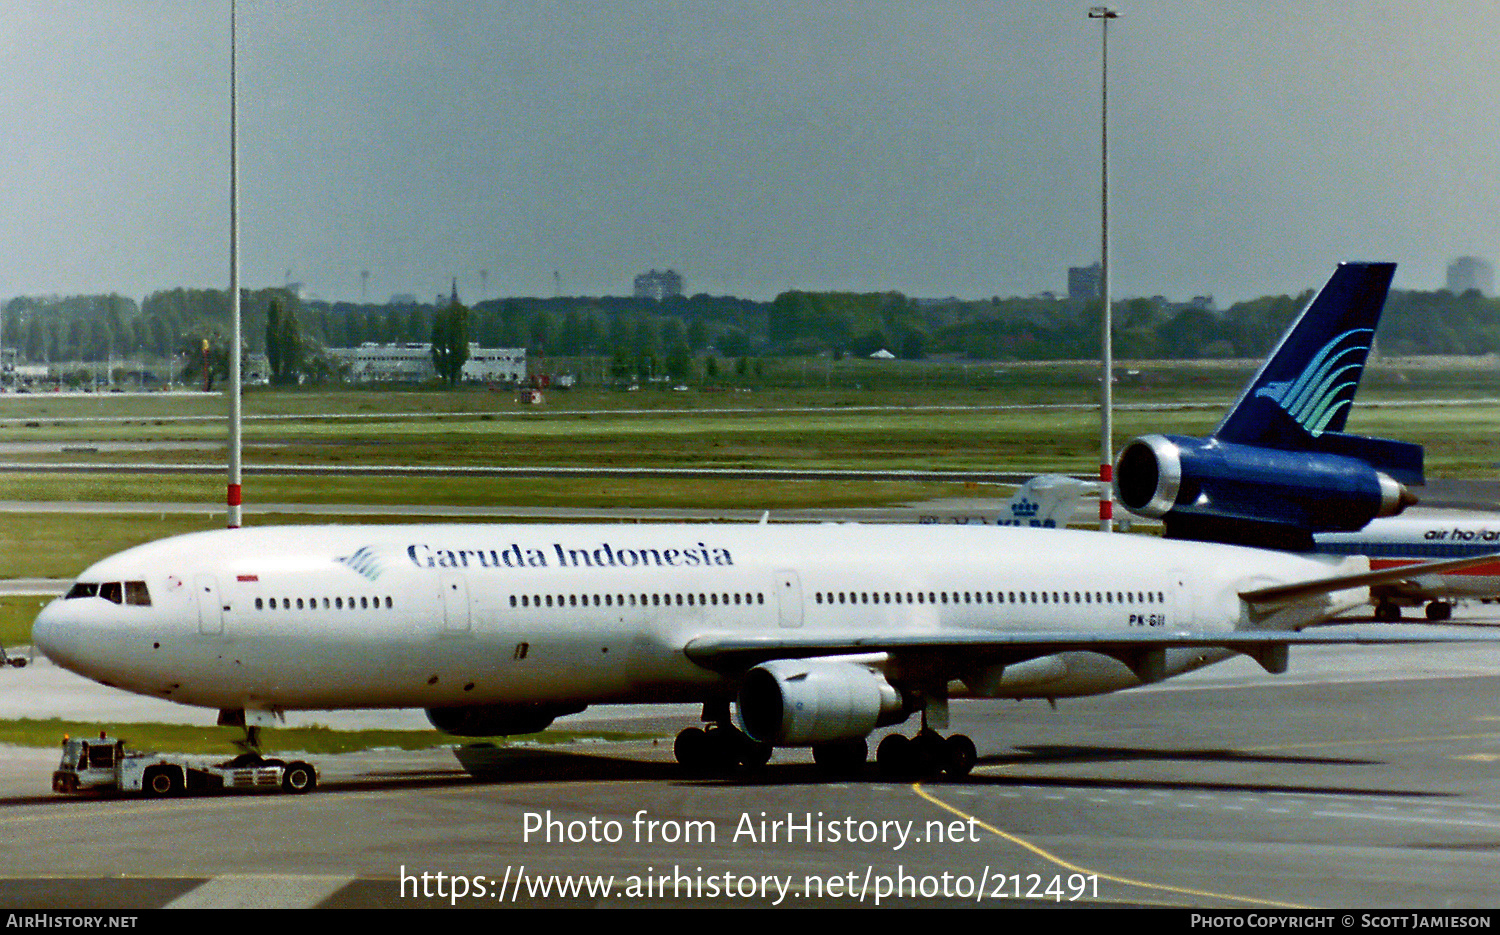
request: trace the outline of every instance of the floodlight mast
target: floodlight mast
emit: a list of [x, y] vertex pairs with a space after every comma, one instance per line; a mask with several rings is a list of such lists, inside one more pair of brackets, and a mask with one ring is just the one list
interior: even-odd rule
[[1101, 250], [1100, 273], [1101, 317], [1101, 399], [1099, 527], [1102, 532], [1113, 531], [1112, 510], [1112, 482], [1113, 460], [1112, 435], [1112, 383], [1113, 379], [1111, 283], [1109, 220], [1108, 77], [1108, 22], [1119, 15], [1113, 10], [1102, 5], [1089, 8], [1088, 18], [1101, 20]]
[[231, 46], [230, 79], [230, 223], [229, 237], [230, 257], [229, 291], [231, 327], [229, 354], [229, 394], [230, 400], [226, 505], [228, 529], [240, 528], [242, 515], [241, 468], [241, 425], [242, 421], [241, 394], [241, 318], [239, 278], [237, 151], [236, 76], [236, 27], [235, 0], [230, 0], [230, 30]]

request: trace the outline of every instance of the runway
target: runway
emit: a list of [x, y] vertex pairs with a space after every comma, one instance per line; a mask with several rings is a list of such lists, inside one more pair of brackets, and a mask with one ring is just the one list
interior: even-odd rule
[[1500, 871], [1500, 708], [1500, 655], [1482, 646], [1294, 650], [1291, 672], [1276, 678], [1241, 659], [1150, 689], [1059, 703], [970, 702], [954, 705], [954, 728], [975, 737], [980, 767], [962, 784], [890, 782], [874, 775], [826, 783], [803, 751], [781, 751], [764, 770], [713, 779], [685, 779], [671, 762], [670, 736], [693, 712], [593, 709], [591, 724], [660, 728], [662, 741], [507, 749], [495, 779], [474, 780], [445, 752], [383, 752], [320, 758], [324, 786], [309, 796], [241, 796], [166, 800], [62, 799], [45, 792], [55, 751], [8, 751], [0, 768], [0, 826], [10, 844], [0, 856], [0, 903], [9, 911], [131, 911], [167, 906], [673, 906], [1197, 906], [1270, 912], [1291, 907], [1441, 909], [1492, 907]]

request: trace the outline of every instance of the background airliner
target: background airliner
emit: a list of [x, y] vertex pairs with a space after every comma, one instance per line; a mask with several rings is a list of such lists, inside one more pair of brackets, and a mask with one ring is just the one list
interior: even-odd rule
[[[1393, 569], [1438, 559], [1480, 556], [1500, 549], [1500, 517], [1411, 518], [1394, 516], [1416, 499], [1405, 487], [1423, 484], [1422, 448], [1412, 444], [1343, 434], [1394, 271], [1390, 263], [1344, 263], [1294, 324], [1218, 427], [1205, 439], [1154, 435], [1135, 440], [1123, 449], [1117, 473], [1117, 494], [1129, 510], [1164, 520], [1168, 536], [1261, 545], [1298, 551], [1368, 556], [1374, 569]], [[1454, 599], [1500, 597], [1500, 563], [1481, 563], [1443, 574], [1427, 573], [1377, 586], [1371, 594], [1378, 620], [1399, 620], [1402, 606], [1426, 604], [1429, 620], [1447, 620]]]
[[[1450, 517], [1439, 514], [1426, 517], [1403, 517], [1375, 520], [1356, 533], [1320, 533], [1315, 538], [1317, 551], [1332, 555], [1361, 555], [1369, 557], [1372, 569], [1396, 569], [1438, 559], [1488, 555], [1500, 551], [1500, 516], [1455, 513]], [[1426, 606], [1426, 618], [1436, 621], [1448, 620], [1455, 600], [1500, 598], [1500, 562], [1487, 562], [1444, 573], [1414, 574], [1406, 579], [1371, 589], [1377, 619], [1388, 621], [1400, 620], [1403, 606]]]

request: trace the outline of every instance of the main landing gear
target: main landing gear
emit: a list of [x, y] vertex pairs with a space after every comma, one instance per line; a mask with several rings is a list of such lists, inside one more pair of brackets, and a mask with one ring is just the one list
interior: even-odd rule
[[[899, 734], [887, 735], [876, 750], [876, 765], [883, 776], [894, 779], [915, 779], [941, 775], [949, 779], [961, 779], [969, 774], [977, 762], [977, 751], [972, 739], [962, 734], [943, 736], [930, 726], [924, 710], [921, 729], [914, 738]], [[734, 726], [728, 717], [728, 706], [705, 705], [704, 718], [708, 727], [690, 727], [679, 732], [674, 743], [674, 757], [689, 773], [703, 775], [723, 773], [742, 766], [753, 770], [768, 763], [773, 751], [772, 745], [756, 741]], [[832, 776], [854, 776], [863, 769], [869, 754], [868, 740], [862, 737], [812, 744], [813, 759], [822, 771]]]
[[679, 764], [690, 772], [704, 774], [727, 771], [739, 766], [756, 769], [769, 761], [773, 749], [771, 745], [755, 741], [731, 724], [727, 703], [705, 705], [703, 720], [710, 722], [707, 728], [691, 727], [679, 732], [674, 743], [674, 754]]
[[877, 749], [876, 762], [881, 774], [890, 778], [919, 778], [940, 775], [949, 779], [960, 779], [968, 775], [977, 762], [977, 750], [972, 740], [964, 734], [953, 734], [945, 738], [935, 729], [948, 727], [948, 706], [946, 694], [932, 691], [925, 697], [921, 711], [921, 728], [914, 738], [895, 733], [883, 739]]
[[[1402, 608], [1392, 600], [1381, 600], [1375, 607], [1373, 615], [1378, 622], [1396, 622], [1402, 618]], [[1453, 604], [1449, 602], [1440, 600], [1433, 600], [1426, 605], [1425, 616], [1429, 621], [1440, 622], [1451, 619]]]
[[877, 748], [876, 763], [882, 775], [892, 778], [917, 778], [939, 774], [950, 779], [959, 779], [968, 775], [977, 761], [977, 750], [972, 740], [963, 734], [954, 734], [945, 738], [930, 728], [924, 728], [914, 738], [892, 733], [883, 739]]

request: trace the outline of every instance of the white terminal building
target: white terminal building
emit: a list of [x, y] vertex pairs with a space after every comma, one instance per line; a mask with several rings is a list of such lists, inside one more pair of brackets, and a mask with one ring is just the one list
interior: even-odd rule
[[[328, 353], [350, 368], [350, 376], [356, 382], [421, 382], [436, 378], [437, 374], [432, 358], [430, 343], [381, 344], [368, 342], [356, 348], [329, 348]], [[469, 357], [462, 369], [462, 379], [466, 381], [494, 383], [522, 383], [527, 377], [526, 348], [483, 348], [471, 342]]]

